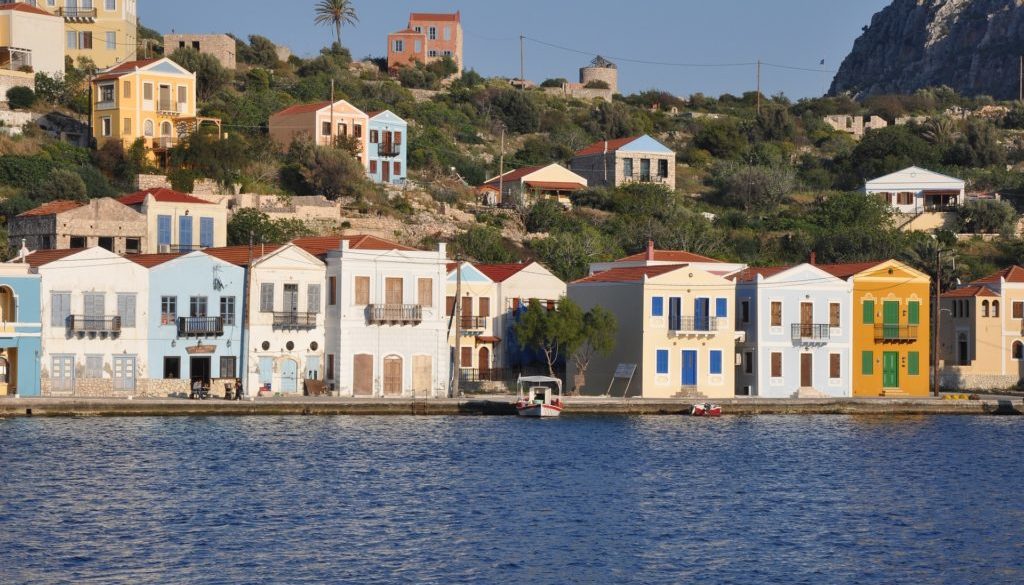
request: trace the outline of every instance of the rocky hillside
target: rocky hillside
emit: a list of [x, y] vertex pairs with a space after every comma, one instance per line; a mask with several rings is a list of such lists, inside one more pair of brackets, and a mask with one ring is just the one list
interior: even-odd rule
[[946, 85], [965, 95], [989, 95], [999, 99], [1017, 99], [1019, 56], [1024, 53], [1024, 0], [894, 0], [892, 4], [874, 15], [870, 24], [855, 42], [851, 52], [842, 63], [831, 87], [831, 93], [852, 92], [860, 96], [888, 93], [909, 93], [923, 87]]

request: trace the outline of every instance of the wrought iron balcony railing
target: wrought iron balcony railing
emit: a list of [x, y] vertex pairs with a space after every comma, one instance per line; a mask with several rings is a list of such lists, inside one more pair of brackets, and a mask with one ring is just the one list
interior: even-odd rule
[[305, 312], [290, 311], [286, 312], [273, 312], [273, 327], [280, 329], [307, 329], [316, 327], [317, 317], [317, 313], [311, 312]]
[[791, 327], [791, 336], [794, 341], [809, 342], [822, 341], [826, 341], [830, 339], [830, 326], [827, 324], [812, 324], [794, 323]]
[[378, 324], [393, 323], [399, 324], [412, 323], [418, 323], [422, 321], [422, 307], [419, 305], [397, 304], [372, 304], [367, 307], [367, 313], [369, 322]]
[[121, 318], [118, 316], [95, 316], [71, 315], [67, 321], [69, 330], [74, 333], [99, 333], [114, 334], [121, 332]]
[[177, 333], [178, 337], [217, 337], [223, 335], [223, 317], [179, 317], [177, 323]]
[[710, 333], [717, 332], [719, 325], [719, 321], [718, 317], [712, 316], [670, 316], [669, 321], [669, 330], [679, 333]]
[[393, 142], [385, 142], [381, 143], [378, 143], [377, 147], [378, 151], [378, 156], [385, 157], [397, 157], [400, 153], [400, 145]]
[[914, 341], [918, 339], [918, 325], [880, 324], [875, 324], [874, 339], [877, 341]]
[[476, 316], [462, 316], [458, 318], [459, 325], [462, 330], [481, 330], [486, 329], [488, 317]]

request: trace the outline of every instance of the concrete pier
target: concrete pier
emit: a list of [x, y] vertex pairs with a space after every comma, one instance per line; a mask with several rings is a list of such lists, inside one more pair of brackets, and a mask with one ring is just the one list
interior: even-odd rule
[[[504, 394], [453, 399], [367, 399], [306, 397], [288, 398], [263, 398], [243, 401], [170, 399], [68, 398], [0, 398], [0, 417], [45, 416], [216, 416], [283, 415], [514, 415], [513, 397]], [[963, 415], [1024, 414], [1024, 401], [1017, 397], [990, 397], [980, 400], [946, 400], [931, 398], [909, 399], [774, 399], [740, 398], [714, 401], [722, 406], [724, 415], [793, 415], [828, 414], [894, 416], [915, 415]], [[689, 413], [693, 401], [682, 399], [631, 399], [596, 397], [567, 397], [563, 416], [598, 415], [680, 415]]]

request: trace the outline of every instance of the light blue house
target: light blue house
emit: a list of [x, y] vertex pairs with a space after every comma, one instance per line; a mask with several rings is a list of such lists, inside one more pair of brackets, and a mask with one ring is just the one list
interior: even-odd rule
[[748, 268], [736, 276], [737, 332], [742, 332], [742, 340], [737, 346], [736, 394], [777, 398], [804, 397], [849, 397], [852, 389], [852, 283], [834, 276], [811, 264], [804, 264], [788, 267]]
[[198, 251], [180, 256], [161, 254], [134, 256], [133, 260], [149, 269], [149, 325], [150, 337], [148, 351], [149, 372], [152, 378], [165, 380], [167, 393], [187, 391], [191, 381], [198, 379], [209, 383], [218, 396], [223, 390], [223, 384], [232, 382], [242, 371], [244, 350], [242, 341], [245, 270], [239, 266]]
[[17, 394], [21, 396], [40, 396], [40, 378], [39, 380], [41, 347], [40, 276], [30, 273], [30, 266], [26, 263], [0, 263], [0, 395]]
[[406, 178], [407, 164], [408, 126], [407, 122], [389, 110], [377, 112], [369, 112], [368, 135], [368, 175], [375, 182], [381, 183], [402, 184]]

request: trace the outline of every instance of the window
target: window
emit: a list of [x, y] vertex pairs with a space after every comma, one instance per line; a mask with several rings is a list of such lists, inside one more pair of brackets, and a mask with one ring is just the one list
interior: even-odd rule
[[874, 324], [874, 306], [875, 304], [873, 300], [865, 300], [862, 305], [862, 324]]
[[99, 87], [100, 92], [99, 101], [100, 103], [109, 102], [114, 102], [115, 98], [115, 87], [113, 83], [108, 84], [101, 84]]
[[260, 312], [273, 312], [274, 300], [274, 285], [271, 283], [261, 283], [260, 294]]
[[116, 42], [116, 31], [107, 31], [105, 34], [105, 42], [107, 50], [116, 50], [117, 43]]
[[658, 165], [657, 176], [660, 178], [668, 178], [668, 160], [664, 159], [658, 159]]
[[330, 121], [322, 121], [322, 127], [321, 134], [324, 136], [331, 136], [331, 125]]
[[460, 367], [465, 368], [472, 368], [473, 347], [461, 347], [460, 363]]
[[134, 328], [136, 325], [136, 317], [137, 297], [135, 293], [117, 293], [117, 314], [120, 319], [122, 328]]
[[111, 136], [112, 132], [112, 123], [110, 117], [102, 117], [101, 120], [101, 136]]
[[989, 317], [990, 312], [989, 305], [989, 301], [985, 299], [982, 303], [982, 312], [981, 316], [984, 317]]
[[66, 36], [66, 49], [77, 49], [77, 33], [73, 31], [67, 31]]
[[745, 352], [743, 360], [744, 364], [744, 372], [747, 374], [753, 374], [753, 352]]
[[122, 135], [131, 135], [132, 129], [131, 118], [127, 117], [123, 118]]
[[1012, 345], [1012, 358], [1018, 360], [1024, 359], [1024, 344], [1020, 341], [1014, 341]]
[[348, 135], [347, 124], [343, 122], [339, 122], [337, 125], [337, 135], [344, 137]]
[[373, 144], [378, 143], [379, 139], [379, 131], [377, 130], [370, 130], [369, 135], [369, 142]]
[[[428, 57], [436, 57], [438, 56], [438, 52], [432, 49], [428, 51]], [[419, 52], [419, 45], [417, 41], [417, 52]]]
[[316, 314], [320, 312], [321, 302], [321, 292], [319, 284], [307, 284], [307, 312]]
[[220, 306], [220, 316], [222, 317], [224, 325], [235, 325], [236, 319], [236, 304], [234, 296], [225, 296], [220, 298], [219, 304]]
[[836, 353], [831, 353], [829, 356], [829, 375], [830, 379], [839, 379], [841, 376], [841, 355]]
[[337, 304], [337, 278], [333, 276], [328, 278], [328, 301], [329, 305], [333, 306]]
[[396, 39], [393, 43], [393, 51], [397, 53], [404, 52], [404, 40], [400, 39]]
[[123, 98], [131, 98], [131, 82], [127, 80], [122, 81], [123, 93]]
[[158, 225], [158, 245], [170, 245], [172, 240], [172, 219], [170, 215], [158, 215], [157, 221]]
[[354, 137], [359, 138], [363, 137], [362, 136], [362, 125], [360, 124], [355, 124], [354, 122], [353, 127], [353, 131]]
[[914, 201], [914, 192], [897, 192], [897, 205], [913, 205]]
[[177, 316], [177, 307], [176, 309], [177, 299], [175, 296], [161, 296], [161, 325], [172, 325], [175, 323]]
[[918, 325], [920, 318], [920, 301], [909, 301], [907, 315], [908, 313], [908, 325]]
[[873, 352], [871, 351], [862, 351], [862, 375], [873, 375], [873, 364], [874, 366]]
[[709, 373], [713, 375], [722, 374], [722, 368], [723, 354], [722, 350], [711, 350], [709, 356]]
[[669, 374], [669, 351], [660, 349], [656, 351], [656, 374]]
[[116, 0], [105, 0], [105, 9], [108, 11], [115, 11], [116, 9]]
[[773, 327], [782, 327], [782, 305], [781, 301], [772, 301], [770, 306], [771, 308], [771, 318], [770, 325]]
[[85, 378], [102, 378], [103, 370], [103, 355], [86, 355], [86, 361]]
[[178, 96], [177, 100], [183, 110], [186, 108], [188, 101], [188, 88], [185, 86], [178, 86], [177, 89]]
[[377, 173], [377, 161], [372, 159], [369, 163], [369, 171], [372, 175]]
[[153, 93], [154, 87], [152, 83], [143, 83], [143, 100], [148, 101], [153, 101]]
[[490, 317], [490, 297], [480, 297], [478, 302], [479, 306], [479, 317]]
[[453, 316], [455, 311], [456, 301], [456, 296], [446, 296], [446, 316]]
[[625, 158], [623, 161], [623, 177], [633, 177], [633, 159], [629, 158]]
[[192, 296], [190, 299], [190, 304], [189, 308], [190, 312], [190, 317], [208, 317], [208, 298], [205, 296]]
[[68, 292], [53, 292], [50, 299], [51, 307], [51, 326], [56, 327], [65, 327], [71, 314], [70, 304], [72, 295]]
[[397, 175], [401, 175], [402, 170], [401, 163], [402, 162], [396, 161], [393, 164], [393, 174], [397, 176]]
[[728, 317], [728, 298], [716, 298], [716, 316], [722, 318]]
[[771, 352], [771, 378], [782, 378], [782, 352]]
[[664, 297], [652, 297], [651, 314], [652, 317], [662, 317], [664, 313]]
[[125, 249], [127, 254], [137, 254], [141, 253], [141, 238], [125, 238]]
[[920, 371], [919, 356], [919, 352], [912, 351], [907, 353], [907, 369], [909, 375], [919, 375]]
[[1024, 319], [1024, 302], [1020, 301], [1013, 301], [1012, 306], [1012, 318], [1017, 319]]
[[649, 181], [651, 177], [651, 160], [643, 157], [640, 161], [640, 181]]
[[741, 323], [749, 323], [750, 317], [750, 303], [747, 299], [741, 302]]
[[119, 356], [115, 355], [113, 358], [113, 386], [114, 390], [131, 390], [135, 389], [135, 356]]
[[367, 276], [356, 276], [354, 279], [355, 291], [354, 296], [356, 305], [366, 305], [370, 304], [370, 278]]
[[431, 40], [436, 40], [437, 36], [437, 31], [436, 27], [432, 26], [428, 28], [428, 39]]
[[401, 305], [404, 301], [404, 282], [402, 277], [389, 277], [385, 279], [385, 304], [392, 305]]
[[992, 317], [999, 317], [999, 302], [998, 300], [994, 300], [993, 302], [992, 300]]
[[152, 120], [146, 120], [144, 123], [144, 134], [146, 137], [150, 137], [154, 136], [154, 124]]
[[333, 380], [335, 376], [335, 354], [328, 354], [327, 357], [326, 369], [325, 378]]
[[830, 327], [836, 328], [841, 326], [840, 315], [840, 303], [829, 303], [829, 323]]
[[236, 378], [236, 356], [222, 356], [220, 359], [220, 378], [226, 379]]
[[179, 216], [178, 241], [179, 251], [183, 252], [187, 252], [191, 251], [193, 242], [193, 217], [185, 215], [186, 216]]
[[51, 382], [53, 390], [58, 390], [69, 391], [74, 389], [75, 365], [75, 359], [74, 355], [53, 355], [51, 361]]
[[200, 217], [200, 248], [209, 248], [214, 246], [214, 219], [211, 217]]
[[397, 145], [403, 144], [402, 143], [402, 132], [398, 131], [394, 131], [396, 132], [393, 132], [393, 143]]
[[66, 36], [68, 49], [92, 49], [92, 32], [82, 32], [68, 31]]
[[433, 278], [420, 278], [418, 281], [418, 303], [420, 307], [430, 308], [433, 304]]

